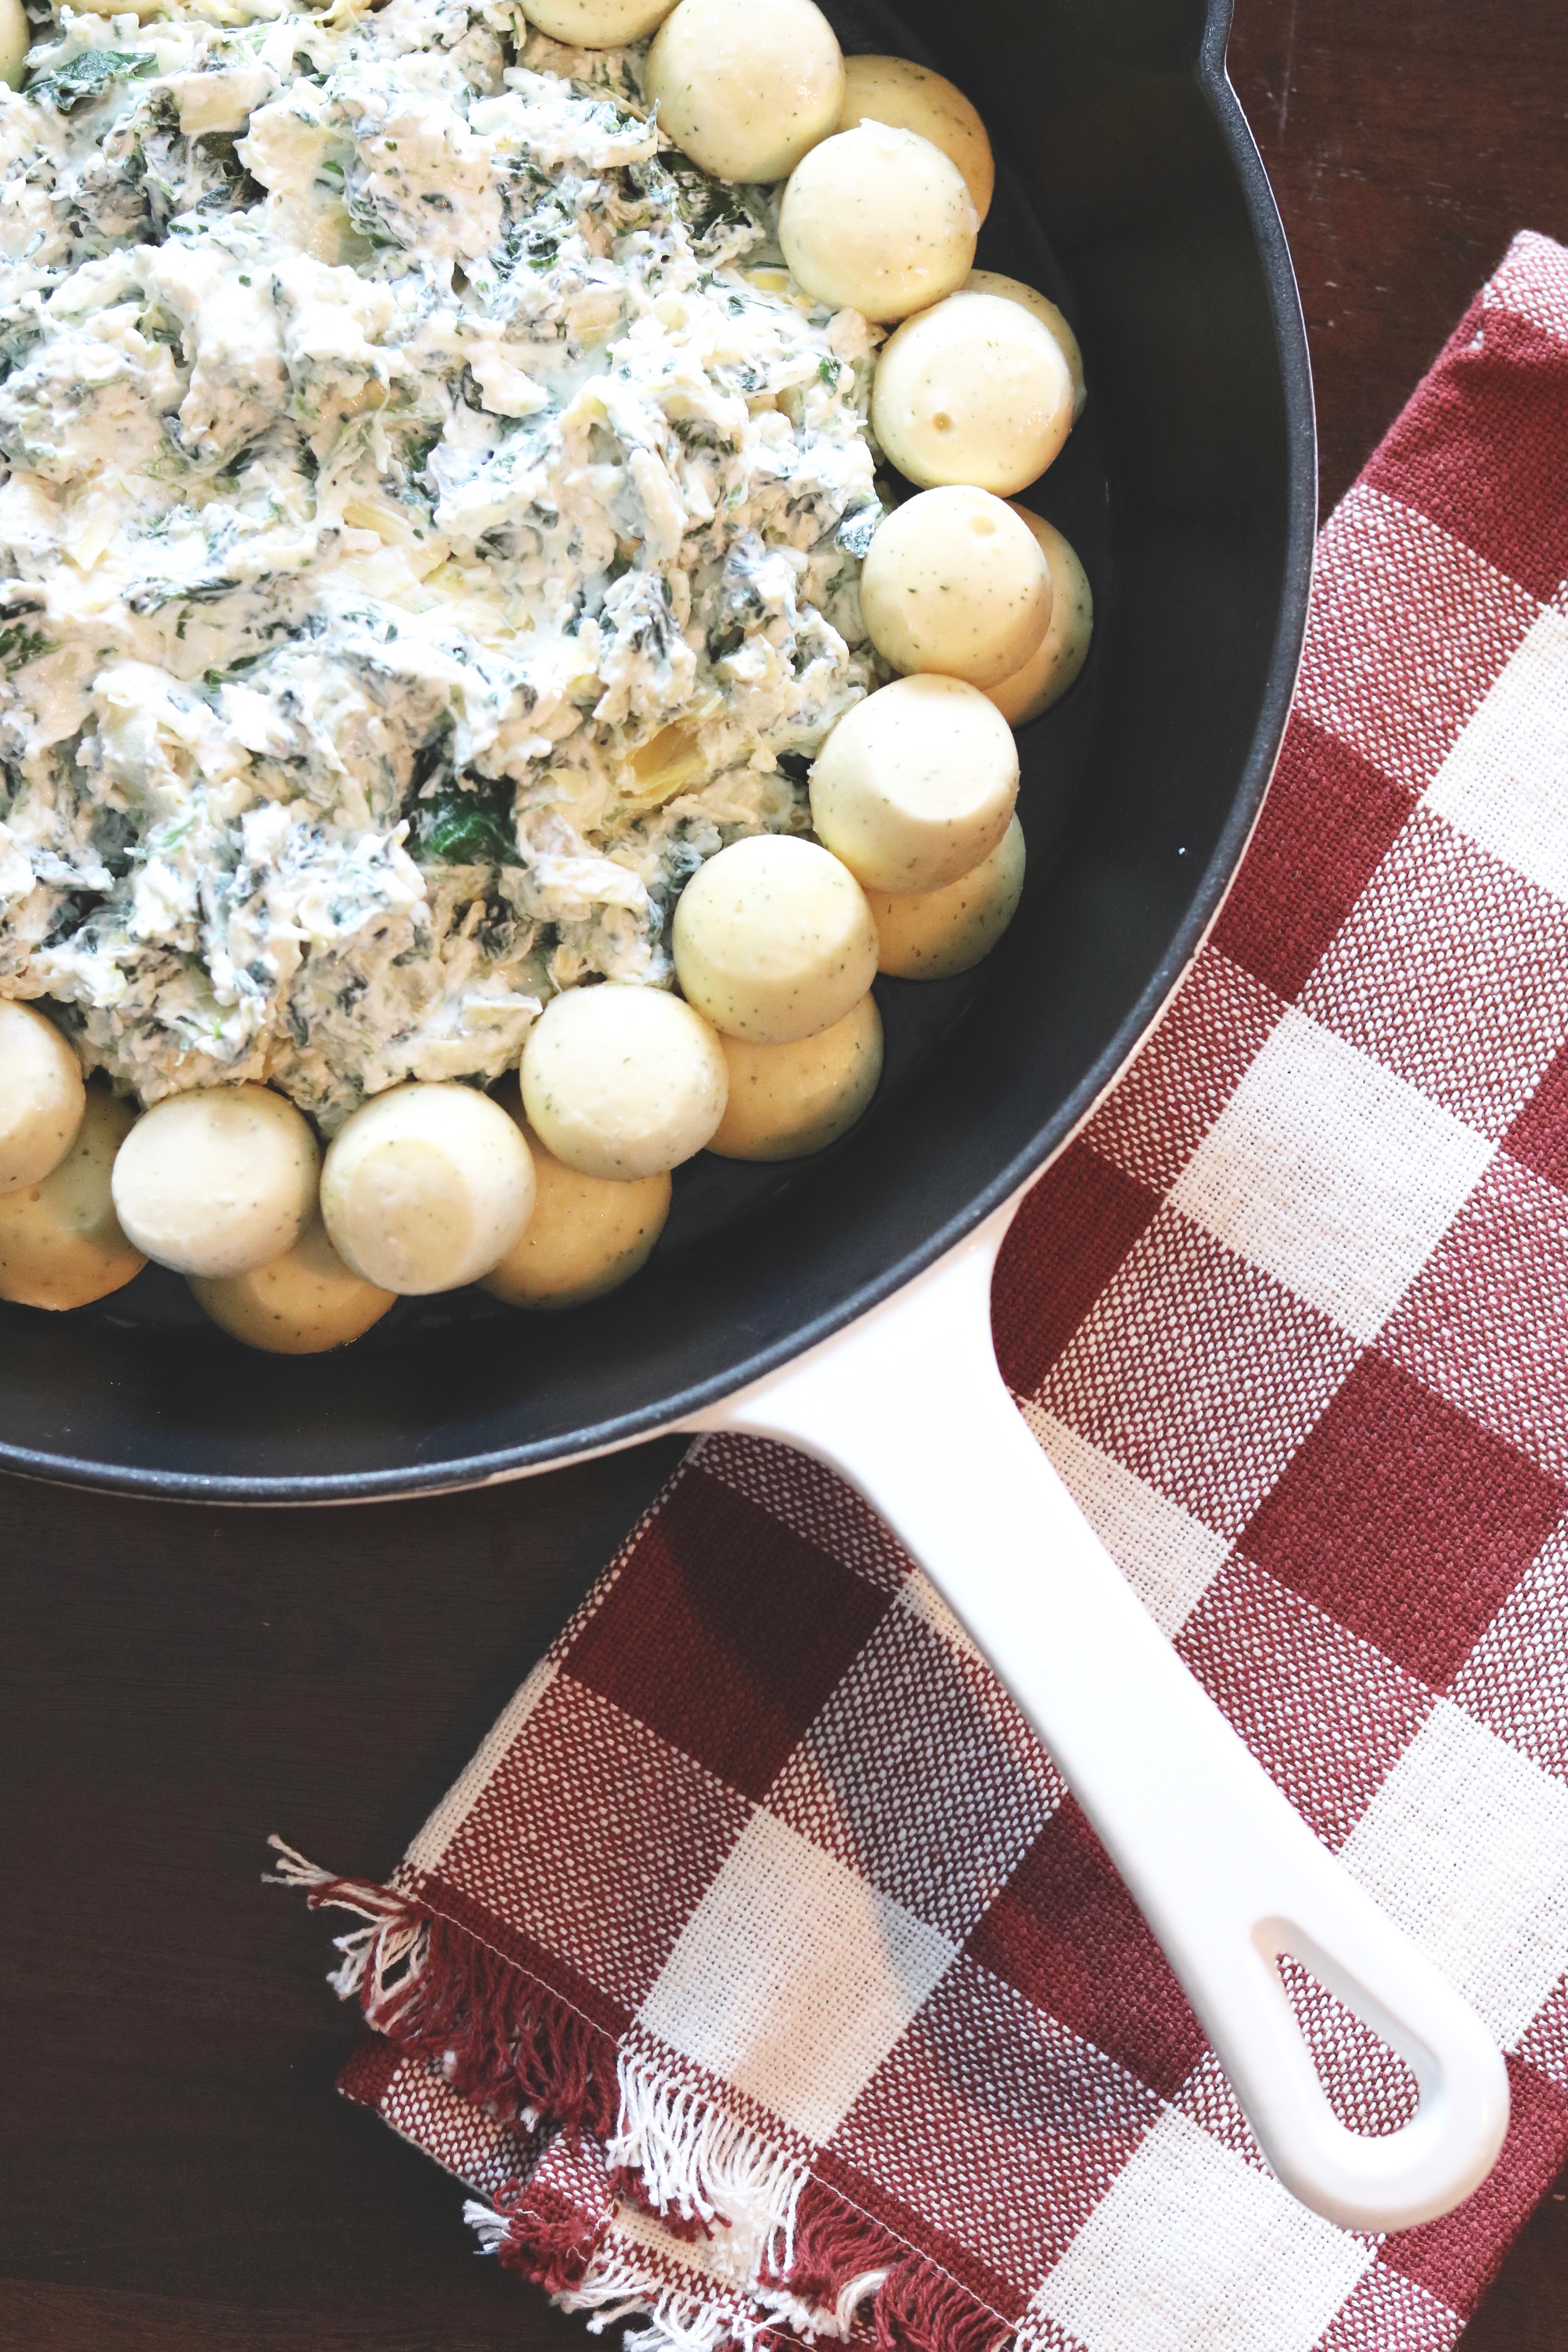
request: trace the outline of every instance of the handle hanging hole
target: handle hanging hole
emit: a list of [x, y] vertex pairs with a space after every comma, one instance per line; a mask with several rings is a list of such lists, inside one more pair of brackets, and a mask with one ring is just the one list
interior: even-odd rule
[[1286, 1949], [1275, 1958], [1277, 1970], [1328, 2101], [1338, 2121], [1360, 2137], [1376, 2138], [1399, 2131], [1414, 2118], [1420, 2097], [1416, 2075], [1405, 2059], [1329, 1989], [1310, 1969]]

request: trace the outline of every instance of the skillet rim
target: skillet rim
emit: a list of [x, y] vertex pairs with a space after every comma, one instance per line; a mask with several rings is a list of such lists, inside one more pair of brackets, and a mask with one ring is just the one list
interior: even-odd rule
[[1208, 0], [1194, 77], [1206, 98], [1236, 173], [1267, 285], [1279, 367], [1286, 426], [1286, 545], [1279, 612], [1254, 735], [1226, 824], [1180, 924], [1133, 1007], [1089, 1070], [1034, 1137], [961, 1210], [876, 1277], [742, 1363], [579, 1433], [573, 1443], [540, 1439], [441, 1464], [294, 1477], [256, 1477], [107, 1464], [0, 1442], [0, 1469], [47, 1483], [165, 1501], [281, 1507], [345, 1505], [460, 1491], [584, 1462], [663, 1435], [826, 1341], [904, 1286], [960, 1243], [1062, 1150], [1156, 1024], [1220, 912], [1255, 828], [1281, 751], [1304, 646], [1317, 521], [1317, 443], [1310, 356], [1299, 289], [1278, 207], [1251, 131], [1226, 73], [1226, 50], [1235, 0]]

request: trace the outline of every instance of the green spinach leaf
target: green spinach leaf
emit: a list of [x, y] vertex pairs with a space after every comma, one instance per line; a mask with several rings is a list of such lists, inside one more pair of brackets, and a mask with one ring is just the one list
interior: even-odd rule
[[29, 79], [24, 94], [34, 100], [49, 105], [59, 114], [68, 114], [100, 96], [113, 82], [146, 77], [155, 70], [156, 61], [153, 54], [105, 48], [85, 51], [57, 70]]

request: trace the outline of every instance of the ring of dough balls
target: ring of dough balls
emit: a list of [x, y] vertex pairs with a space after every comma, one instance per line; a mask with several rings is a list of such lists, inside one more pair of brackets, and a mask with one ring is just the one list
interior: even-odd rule
[[405, 1296], [426, 1296], [459, 1288], [489, 1271], [515, 1244], [533, 1209], [535, 1185], [531, 1160], [520, 1132], [502, 1109], [473, 1087], [455, 1083], [411, 1081], [374, 1097], [352, 1115], [330, 1145], [321, 1174], [321, 1207], [331, 1244], [351, 1272], [376, 1288]]
[[33, 34], [22, 0], [0, 0], [0, 79], [16, 90], [20, 89], [26, 78], [27, 60]]
[[708, 860], [688, 885], [677, 904], [671, 940], [678, 980], [687, 999], [721, 1032], [759, 1044], [782, 1045], [817, 1034], [841, 1020], [868, 990], [876, 969], [876, 934], [863, 893], [853, 875], [826, 849], [789, 835], [763, 835], [736, 842]]
[[116, 1216], [111, 1193], [111, 1173], [117, 1153], [137, 1118], [132, 1106], [96, 1085], [88, 1089], [78, 1131], [61, 1161], [37, 1183], [0, 1195], [0, 1297], [37, 1307], [64, 1311], [89, 1304], [123, 1287], [144, 1267], [147, 1258], [128, 1241]]
[[980, 220], [959, 166], [931, 142], [915, 132], [868, 121], [823, 141], [807, 153], [791, 174], [779, 212], [779, 243], [793, 276], [812, 299], [882, 322], [902, 320], [940, 301], [962, 285], [972, 267]]
[[866, 628], [878, 651], [900, 673], [935, 671], [987, 689], [1015, 674], [1032, 657], [1049, 631], [1054, 583], [1047, 560], [1018, 512], [986, 490], [953, 486], [921, 492], [887, 515], [875, 532], [862, 571], [858, 594]]
[[1020, 778], [1016, 747], [1008, 724], [979, 689], [955, 678], [923, 673], [895, 681], [852, 708], [834, 727], [811, 772], [810, 801], [816, 835], [869, 891], [903, 894], [936, 891], [970, 872], [998, 845], [1012, 818]]
[[520, 1240], [481, 1283], [481, 1287], [508, 1305], [536, 1310], [565, 1309], [597, 1298], [629, 1280], [644, 1265], [666, 1223], [673, 1189], [668, 1171], [629, 1181], [606, 1180], [570, 1167], [547, 1150], [538, 1133], [524, 1123], [520, 1094], [509, 1080], [494, 1097], [520, 1124], [533, 1160], [538, 1188], [534, 1213]]
[[809, 1037], [781, 1045], [761, 1045], [732, 1037], [723, 1040], [729, 1072], [729, 1100], [725, 1116], [708, 1148], [716, 1154], [732, 1160], [764, 1161], [795, 1158], [820, 1151], [847, 1130], [868, 1108], [880, 1076], [883, 1056], [882, 1022], [875, 1000], [868, 992], [848, 1014], [827, 1029]]
[[1016, 303], [1040, 321], [1056, 341], [1068, 367], [1073, 387], [1073, 423], [1081, 418], [1087, 401], [1087, 386], [1081, 349], [1077, 336], [1060, 308], [1033, 287], [1000, 273], [980, 269], [973, 270], [961, 291], [984, 293]]
[[706, 1144], [723, 1115], [728, 1080], [719, 1040], [699, 1013], [669, 992], [636, 983], [606, 982], [595, 986], [572, 988], [552, 999], [529, 1034], [521, 1066], [521, 1097], [528, 1123], [556, 1158], [584, 1175], [625, 1181], [658, 1175], [687, 1160]]
[[301, 1113], [283, 1097], [258, 1085], [244, 1084], [197, 1089], [165, 1097], [138, 1119], [116, 1158], [112, 1180], [113, 1204], [128, 1239], [154, 1261], [186, 1276], [226, 1276], [244, 1273], [290, 1250], [315, 1210], [320, 1160], [313, 1132]]
[[396, 1302], [395, 1293], [375, 1287], [350, 1270], [333, 1248], [320, 1214], [310, 1221], [292, 1249], [268, 1264], [237, 1276], [216, 1279], [191, 1277], [189, 1286], [197, 1302], [213, 1321], [242, 1343], [265, 1352], [288, 1355], [320, 1354], [354, 1341], [384, 1317]]
[[1051, 524], [1017, 505], [1011, 509], [1029, 528], [1050, 570], [1053, 591], [1050, 624], [1038, 647], [1016, 672], [983, 690], [1014, 729], [1029, 723], [1061, 698], [1076, 678], [1087, 656], [1094, 626], [1092, 593], [1082, 564], [1069, 542]]
[[83, 1116], [85, 1093], [79, 1061], [69, 1043], [47, 1017], [29, 1004], [0, 1000], [0, 1194], [37, 1183], [59, 1163], [68, 1150]]
[[991, 951], [1013, 919], [1021, 896], [1025, 872], [1025, 839], [1016, 814], [997, 847], [968, 874], [941, 889], [917, 895], [868, 894], [880, 943], [879, 971], [890, 976], [914, 980], [947, 979], [970, 970]]
[[833, 131], [844, 96], [844, 59], [830, 24], [812, 0], [679, 0], [656, 34], [642, 72], [645, 96], [658, 110], [659, 128], [690, 161], [720, 179], [757, 184], [784, 179], [805, 154]]
[[528, 22], [554, 41], [586, 49], [609, 49], [631, 44], [652, 34], [670, 12], [675, 0], [528, 0], [525, 11]]
[[1072, 425], [1073, 394], [1069, 367], [1051, 332], [1023, 306], [993, 294], [962, 292], [903, 322], [883, 349], [875, 373], [871, 416], [876, 436], [891, 462], [920, 488], [967, 482], [1006, 497], [1028, 486], [1055, 460]]
[[979, 113], [961, 90], [941, 75], [900, 57], [856, 55], [845, 58], [846, 92], [836, 130], [849, 130], [867, 119], [917, 133], [937, 146], [956, 165], [964, 179], [981, 225], [990, 210], [994, 184], [994, 165], [990, 141]]

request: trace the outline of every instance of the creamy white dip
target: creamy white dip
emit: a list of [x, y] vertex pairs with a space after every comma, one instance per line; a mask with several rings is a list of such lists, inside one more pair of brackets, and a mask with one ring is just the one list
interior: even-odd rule
[[637, 53], [570, 52], [531, 32], [507, 0], [409, 0], [271, 16], [213, 0], [206, 19], [61, 15], [23, 94], [0, 98], [0, 994], [50, 999], [86, 1058], [146, 1104], [181, 1088], [246, 1078], [273, 1083], [332, 1132], [363, 1098], [404, 1078], [492, 1077], [511, 1066], [547, 997], [593, 974], [668, 986], [671, 902], [701, 859], [743, 834], [808, 829], [804, 769], [837, 718], [882, 677], [858, 614], [858, 564], [879, 516], [866, 421], [875, 333], [857, 313], [814, 309], [777, 264], [766, 197], [709, 181], [666, 148], [641, 105]]

